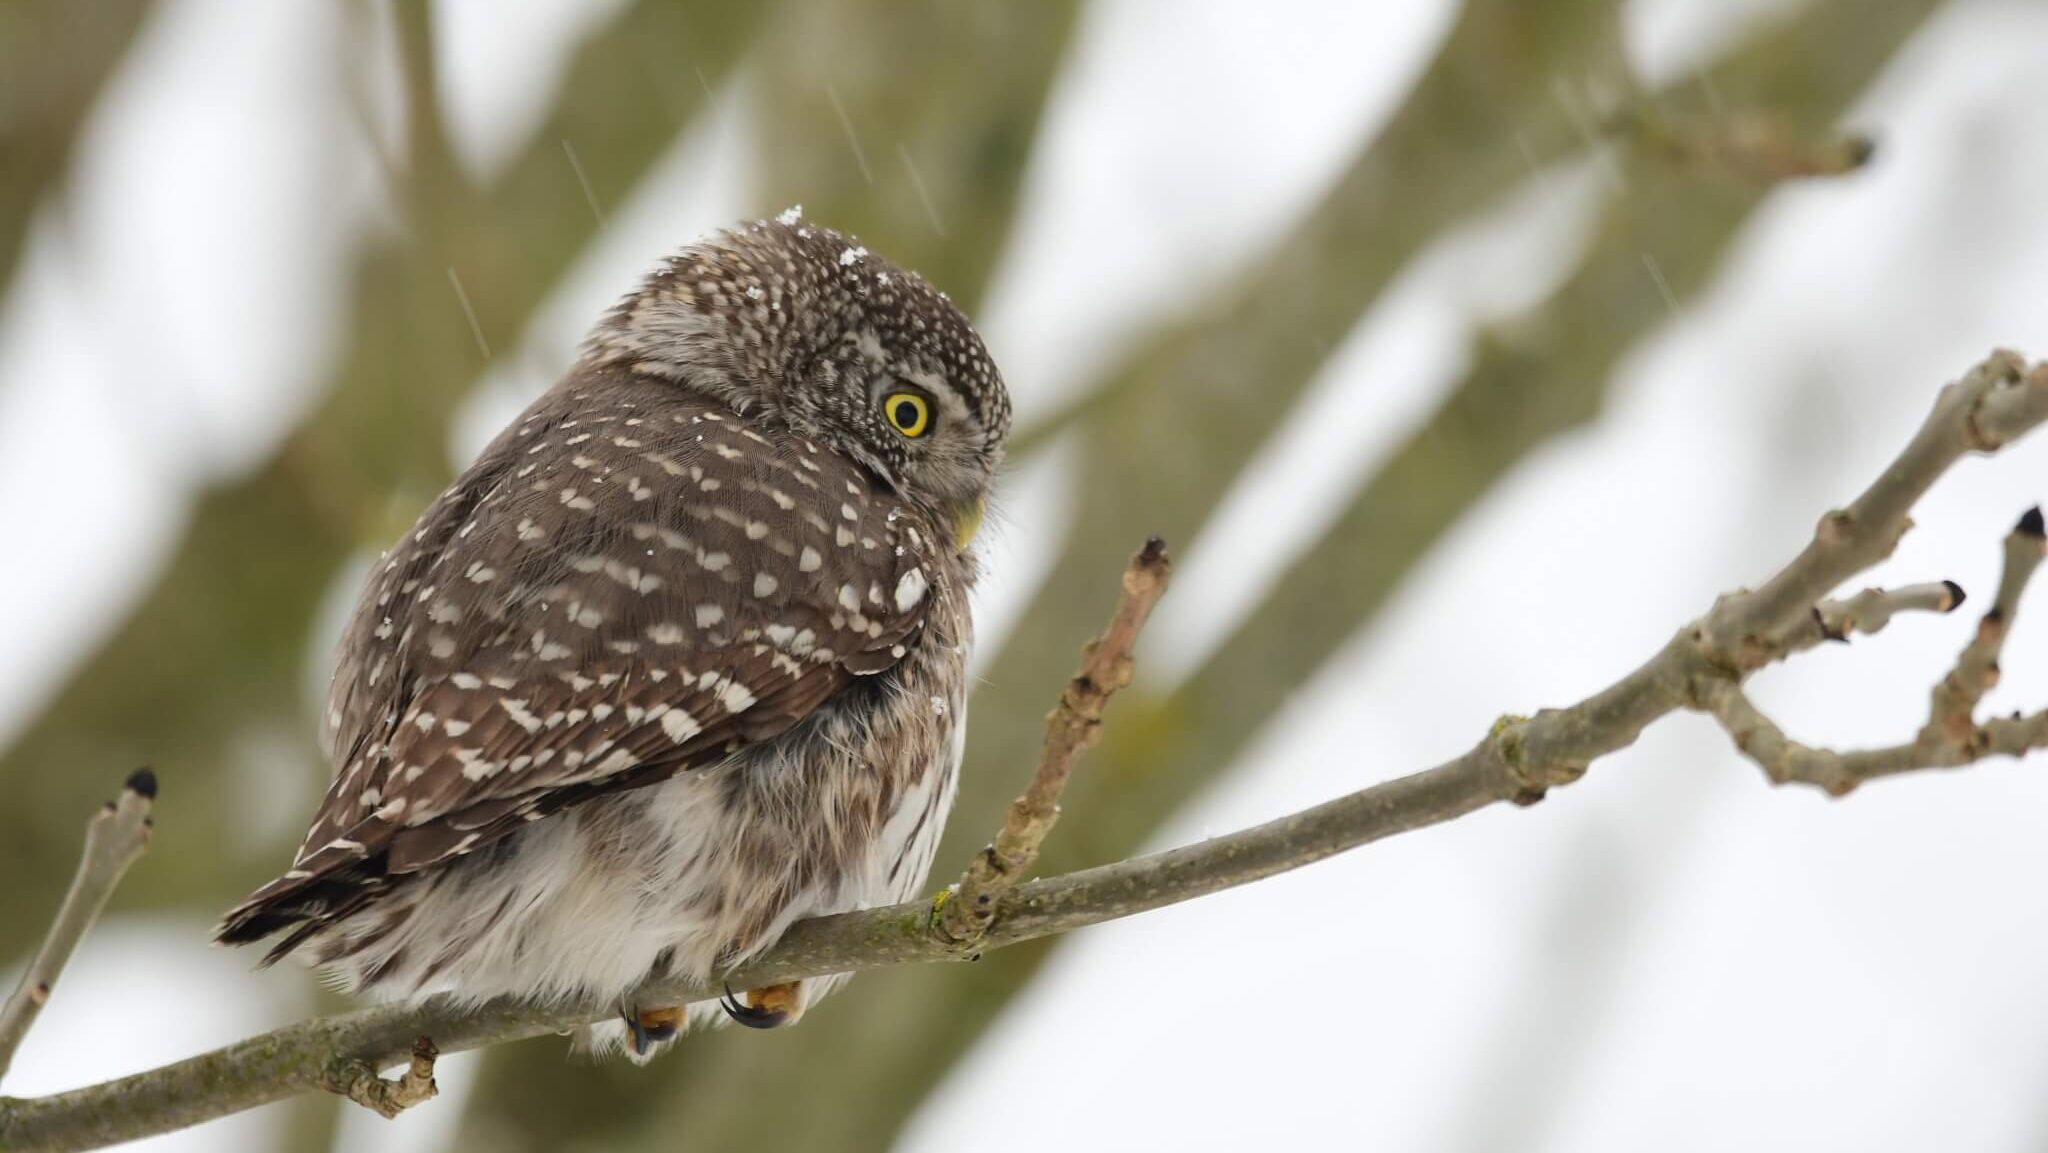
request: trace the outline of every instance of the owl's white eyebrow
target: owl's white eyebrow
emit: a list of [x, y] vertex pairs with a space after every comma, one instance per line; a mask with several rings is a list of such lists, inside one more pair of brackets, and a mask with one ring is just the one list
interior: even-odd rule
[[938, 401], [942, 417], [951, 422], [964, 421], [972, 414], [955, 388], [942, 375], [924, 370], [904, 370], [897, 373], [900, 378], [922, 389]]

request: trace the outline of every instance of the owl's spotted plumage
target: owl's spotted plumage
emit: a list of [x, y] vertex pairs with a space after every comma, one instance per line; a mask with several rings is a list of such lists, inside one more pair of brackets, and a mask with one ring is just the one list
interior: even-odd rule
[[[331, 966], [348, 985], [398, 995], [447, 989], [465, 997], [616, 998], [629, 1012], [609, 1033], [642, 1058], [672, 1029], [673, 1012], [647, 1005], [634, 1024], [633, 991], [655, 975], [711, 975], [761, 951], [800, 917], [906, 899], [921, 888], [951, 799], [963, 730], [974, 560], [967, 546], [1009, 430], [1008, 395], [972, 327], [939, 292], [836, 233], [787, 218], [736, 229], [675, 256], [599, 323], [576, 367], [493, 442], [376, 567], [344, 635], [325, 724], [337, 775], [291, 868], [228, 914], [217, 935], [234, 944], [282, 933], [269, 955]], [[816, 988], [763, 994], [782, 1009], [753, 1017], [795, 1015]]]

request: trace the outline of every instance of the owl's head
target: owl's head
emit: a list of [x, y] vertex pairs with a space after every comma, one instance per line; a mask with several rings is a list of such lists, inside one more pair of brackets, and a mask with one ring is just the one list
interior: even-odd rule
[[969, 320], [940, 291], [842, 234], [801, 220], [794, 209], [777, 218], [737, 227], [677, 252], [599, 322], [585, 352], [597, 364], [622, 366], [708, 395], [757, 421], [779, 422], [864, 464], [907, 499], [924, 504], [970, 534], [999, 465], [1010, 424], [1010, 401], [1001, 377]]

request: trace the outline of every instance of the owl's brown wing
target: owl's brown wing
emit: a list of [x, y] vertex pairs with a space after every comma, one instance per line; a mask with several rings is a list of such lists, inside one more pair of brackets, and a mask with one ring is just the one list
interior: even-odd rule
[[855, 465], [795, 435], [752, 429], [733, 413], [682, 400], [668, 384], [611, 381], [586, 393], [572, 381], [548, 394], [483, 454], [373, 573], [344, 639], [328, 721], [339, 770], [291, 870], [230, 912], [218, 934], [225, 941], [252, 940], [296, 923], [308, 930], [355, 907], [371, 886], [490, 844], [523, 824], [606, 792], [649, 784], [789, 731], [856, 678], [892, 668], [919, 634], [943, 577], [936, 550], [950, 546], [922, 516], [896, 502]]

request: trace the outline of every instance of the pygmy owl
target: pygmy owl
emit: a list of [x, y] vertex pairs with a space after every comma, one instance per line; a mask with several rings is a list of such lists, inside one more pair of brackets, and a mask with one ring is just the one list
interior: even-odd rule
[[[799, 918], [910, 899], [921, 889], [953, 795], [964, 733], [974, 536], [1011, 421], [1007, 392], [979, 337], [955, 305], [921, 279], [793, 212], [722, 233], [672, 256], [597, 324], [574, 367], [497, 438], [375, 566], [343, 636], [322, 731], [336, 775], [289, 870], [226, 914], [216, 939], [239, 944], [282, 933], [267, 955], [327, 967], [349, 988], [396, 996], [445, 991], [466, 999], [601, 1000], [621, 1006], [620, 1020], [583, 1029], [579, 1044], [647, 1059], [687, 1024], [716, 1021], [722, 1006], [642, 1004], [637, 992], [653, 977], [716, 978], [768, 947]], [[749, 1026], [789, 1023], [839, 978], [749, 990], [722, 1011]]]

